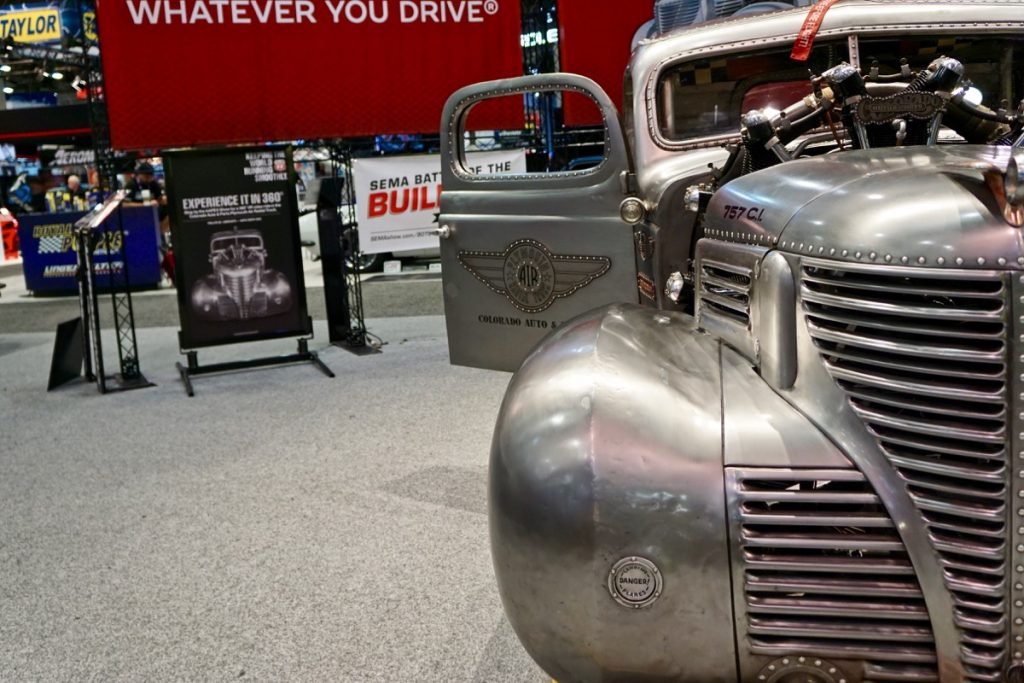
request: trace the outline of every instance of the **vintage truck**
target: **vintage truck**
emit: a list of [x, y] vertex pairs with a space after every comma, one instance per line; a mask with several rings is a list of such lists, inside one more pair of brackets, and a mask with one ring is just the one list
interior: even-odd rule
[[[996, 0], [844, 0], [827, 10], [809, 49], [805, 9], [730, 19], [641, 41], [628, 66], [622, 121], [604, 93], [586, 78], [557, 74], [471, 86], [451, 97], [444, 118], [444, 191], [439, 222], [452, 362], [515, 370], [495, 430], [490, 468], [490, 515], [493, 561], [507, 616], [530, 655], [559, 683], [836, 683], [1024, 681], [1024, 189], [1020, 184], [1024, 82], [1024, 3]], [[604, 161], [590, 170], [513, 176], [473, 175], [461, 161], [465, 122], [473, 106], [492, 98], [549, 90], [585, 95], [603, 113]], [[798, 41], [808, 60], [790, 58]]]

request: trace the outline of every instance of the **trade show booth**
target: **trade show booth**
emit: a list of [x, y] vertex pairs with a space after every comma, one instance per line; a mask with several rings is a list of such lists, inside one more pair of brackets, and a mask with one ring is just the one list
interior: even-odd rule
[[[74, 294], [78, 292], [76, 273], [77, 264], [73, 235], [74, 224], [84, 216], [85, 211], [53, 214], [27, 214], [21, 217], [18, 229], [26, 288], [35, 294]], [[156, 287], [161, 282], [158, 211], [155, 206], [123, 207], [119, 214], [123, 230], [123, 244], [97, 244], [94, 254], [97, 272], [97, 285], [101, 288], [125, 287], [126, 262], [132, 288]], [[119, 240], [120, 231], [104, 232], [104, 241]]]

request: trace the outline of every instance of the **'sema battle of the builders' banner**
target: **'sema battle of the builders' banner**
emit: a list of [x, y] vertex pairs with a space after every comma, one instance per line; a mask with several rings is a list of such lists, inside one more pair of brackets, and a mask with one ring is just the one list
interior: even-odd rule
[[308, 335], [311, 331], [306, 304], [298, 227], [298, 215], [291, 149], [282, 147], [262, 147], [165, 154], [175, 256], [182, 347], [187, 349], [281, 337]]

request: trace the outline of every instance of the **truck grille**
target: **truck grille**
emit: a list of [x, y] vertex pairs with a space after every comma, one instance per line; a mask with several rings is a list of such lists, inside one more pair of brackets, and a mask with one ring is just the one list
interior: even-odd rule
[[863, 475], [855, 470], [802, 470], [730, 468], [727, 472], [734, 510], [738, 510], [743, 593], [747, 616], [747, 639], [752, 653], [771, 657], [793, 655], [863, 662], [863, 681], [937, 681], [935, 644], [923, 595], [909, 557], [889, 515]]
[[807, 259], [802, 270], [801, 294], [809, 332], [830, 374], [846, 394], [852, 406], [902, 479], [929, 529], [930, 541], [941, 559], [961, 635], [961, 655], [968, 681], [1000, 681], [1007, 650], [1007, 474], [1008, 464], [1007, 283], [1000, 273], [854, 266]]
[[701, 263], [701, 275], [700, 280], [702, 313], [706, 316], [711, 315], [727, 319], [745, 328], [750, 327], [750, 293], [752, 278], [752, 269], [739, 265], [719, 263], [705, 258]]
[[259, 280], [259, 272], [254, 266], [234, 269], [227, 269], [222, 274], [222, 282], [228, 294], [237, 304], [240, 318], [250, 318], [250, 303]]
[[703, 239], [698, 242], [696, 255], [697, 267], [697, 319], [701, 328], [720, 338], [751, 360], [756, 360], [757, 354], [751, 307], [751, 294], [755, 286], [754, 270], [767, 252], [766, 248], [720, 242], [715, 240]]

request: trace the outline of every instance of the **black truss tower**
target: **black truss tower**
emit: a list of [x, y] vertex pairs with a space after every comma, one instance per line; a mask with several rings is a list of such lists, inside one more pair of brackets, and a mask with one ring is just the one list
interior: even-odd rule
[[[101, 392], [139, 388], [151, 385], [141, 373], [130, 286], [128, 263], [120, 209], [115, 217], [105, 223], [100, 241], [110, 249], [119, 249], [123, 269], [124, 287], [114, 287], [112, 267], [108, 270], [108, 290], [111, 296], [120, 370], [110, 384], [104, 375], [102, 354], [96, 360], [96, 379]], [[117, 171], [114, 152], [112, 148], [101, 59], [87, 42], [83, 47], [81, 64], [83, 77], [87, 85], [87, 103], [101, 195], [108, 198], [117, 188]], [[112, 261], [116, 256], [112, 253], [107, 257]]]

